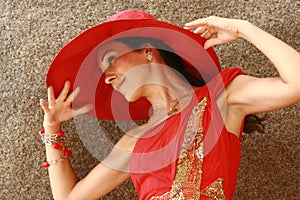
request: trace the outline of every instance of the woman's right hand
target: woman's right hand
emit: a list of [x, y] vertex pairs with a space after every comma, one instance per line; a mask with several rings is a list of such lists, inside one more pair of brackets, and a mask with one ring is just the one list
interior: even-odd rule
[[90, 104], [84, 106], [78, 109], [74, 110], [72, 109], [71, 105], [73, 101], [79, 93], [80, 92], [80, 88], [76, 88], [72, 93], [68, 95], [70, 87], [70, 82], [66, 80], [64, 87], [59, 95], [57, 99], [55, 99], [53, 87], [51, 86], [49, 87], [47, 91], [48, 95], [48, 104], [45, 100], [41, 99], [40, 101], [40, 105], [42, 108], [44, 112], [44, 119], [43, 126], [46, 128], [55, 128], [60, 127], [61, 123], [61, 122], [66, 121], [78, 115], [88, 112], [92, 109], [92, 105]]

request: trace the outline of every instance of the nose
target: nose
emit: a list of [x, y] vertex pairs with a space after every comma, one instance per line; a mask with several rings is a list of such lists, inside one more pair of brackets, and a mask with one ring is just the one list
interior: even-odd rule
[[107, 84], [111, 84], [116, 80], [117, 76], [115, 73], [111, 72], [107, 73], [105, 73], [105, 83]]

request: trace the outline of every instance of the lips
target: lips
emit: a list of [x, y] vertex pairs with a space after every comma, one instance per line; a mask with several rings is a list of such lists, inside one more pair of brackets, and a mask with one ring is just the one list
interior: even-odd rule
[[116, 82], [115, 87], [114, 85], [115, 90], [119, 92], [124, 96], [126, 100], [130, 102], [131, 101], [131, 97], [133, 93], [136, 89], [136, 79], [130, 78], [124, 75], [119, 79]]

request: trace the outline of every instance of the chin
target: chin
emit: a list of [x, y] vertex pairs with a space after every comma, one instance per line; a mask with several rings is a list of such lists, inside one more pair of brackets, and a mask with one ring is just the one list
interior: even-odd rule
[[128, 102], [134, 102], [138, 100], [140, 98], [127, 98], [125, 97]]
[[132, 102], [136, 101], [143, 96], [140, 95], [140, 94], [141, 93], [136, 90], [135, 91], [131, 90], [126, 90], [123, 88], [122, 87], [119, 91], [124, 97], [128, 102]]
[[129, 96], [124, 95], [125, 99], [129, 102], [134, 102], [141, 98], [143, 96], [138, 96], [134, 94], [132, 95], [127, 95]]

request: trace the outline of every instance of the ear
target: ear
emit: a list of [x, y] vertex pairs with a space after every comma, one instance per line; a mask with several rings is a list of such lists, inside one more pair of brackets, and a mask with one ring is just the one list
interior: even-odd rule
[[149, 62], [151, 62], [153, 57], [154, 46], [149, 43], [145, 43], [141, 46], [143, 51], [143, 52], [146, 58]]
[[153, 49], [155, 49], [155, 47], [149, 43], [144, 43], [143, 45], [142, 43], [141, 49], [143, 49], [145, 54], [148, 55], [146, 54], [152, 53]]

